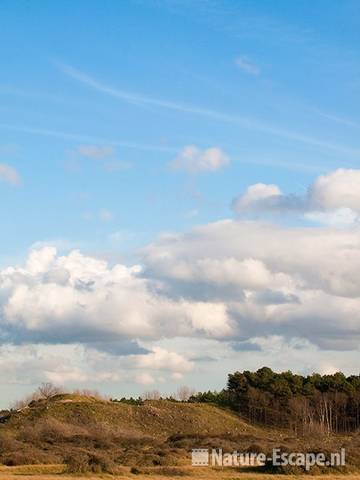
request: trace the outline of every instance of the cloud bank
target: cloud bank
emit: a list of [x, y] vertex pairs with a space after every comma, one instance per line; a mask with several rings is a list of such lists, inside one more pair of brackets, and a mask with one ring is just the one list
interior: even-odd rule
[[[284, 368], [281, 354], [285, 353], [298, 370], [346, 368], [353, 372], [360, 344], [360, 227], [356, 221], [330, 224], [330, 216], [358, 215], [360, 208], [360, 173], [355, 170], [338, 170], [315, 179], [303, 198], [283, 194], [278, 186], [261, 184], [252, 185], [234, 203], [240, 217], [201, 225], [185, 233], [163, 235], [141, 250], [139, 265], [110, 264], [76, 250], [61, 254], [53, 247], [46, 245], [31, 251], [23, 264], [9, 266], [0, 270], [0, 374], [4, 382], [35, 382], [41, 378], [62, 383], [73, 382], [128, 382], [139, 385], [166, 384], [187, 377], [205, 378], [203, 368], [220, 369], [223, 383], [227, 371], [238, 367], [239, 358], [249, 369], [267, 362], [277, 368]], [[305, 215], [321, 215], [328, 220], [315, 226], [302, 223], [292, 226], [241, 218], [242, 212], [285, 211]]]

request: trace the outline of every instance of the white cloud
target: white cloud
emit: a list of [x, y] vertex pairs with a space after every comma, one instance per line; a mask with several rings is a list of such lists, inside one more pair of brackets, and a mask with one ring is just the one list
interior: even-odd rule
[[[233, 285], [245, 288], [257, 289], [266, 287], [274, 281], [274, 277], [261, 260], [252, 258], [238, 259], [233, 257], [221, 258], [208, 258], [210, 257], [195, 258], [190, 262], [185, 259], [178, 258], [175, 262], [172, 255], [160, 258], [156, 271], [164, 274], [169, 278], [185, 281], [204, 282], [217, 286], [229, 286]], [[151, 266], [156, 259], [151, 258], [146, 258]]]
[[171, 168], [178, 171], [183, 171], [190, 174], [196, 174], [206, 172], [213, 172], [227, 166], [230, 162], [229, 158], [221, 149], [214, 147], [202, 150], [192, 144], [183, 148], [176, 159], [171, 162], [170, 163]]
[[235, 199], [232, 205], [235, 212], [241, 215], [247, 213], [254, 212], [259, 213], [294, 212], [298, 214], [304, 214], [307, 219], [326, 224], [343, 226], [348, 224], [357, 222], [360, 211], [360, 170], [348, 169], [339, 169], [324, 175], [319, 176], [309, 187], [306, 195], [302, 196], [292, 194], [288, 195], [282, 193], [278, 185], [257, 183], [248, 187], [246, 191]]
[[360, 341], [360, 282], [358, 274], [360, 262], [359, 228], [294, 228], [251, 222], [227, 220], [199, 227], [185, 234], [164, 236], [143, 250], [143, 267], [117, 264], [111, 267], [104, 261], [73, 251], [65, 255], [58, 255], [54, 247], [47, 247], [31, 252], [24, 266], [13, 266], [0, 270], [0, 327], [2, 338], [7, 342], [65, 344], [77, 342], [102, 351], [115, 352], [121, 355], [137, 355], [136, 364], [148, 369], [165, 365], [177, 372], [186, 371], [187, 361], [152, 347], [150, 357], [139, 347], [138, 342], [149, 341], [155, 342], [161, 338], [213, 338], [225, 341], [264, 335], [302, 336], [324, 348], [353, 348]]
[[[213, 317], [212, 323], [216, 323], [216, 330], [209, 325], [204, 331], [204, 325], [199, 325], [197, 303], [181, 299], [176, 301], [156, 291], [156, 285], [141, 276], [140, 266], [127, 267], [118, 263], [110, 269], [106, 262], [82, 255], [79, 251], [73, 251], [64, 256], [57, 256], [55, 247], [45, 247], [39, 250], [31, 252], [25, 266], [9, 267], [0, 271], [0, 328], [6, 336], [18, 342], [24, 341], [62, 343], [72, 342], [109, 344], [141, 338], [156, 339], [162, 336], [197, 335], [206, 331], [208, 335], [215, 335], [228, 330], [228, 320], [225, 310], [212, 301], [207, 306]], [[198, 307], [205, 314], [204, 306], [200, 303]]]
[[193, 367], [193, 363], [188, 360], [182, 356], [175, 352], [170, 352], [166, 350], [159, 347], [154, 347], [152, 352], [144, 355], [139, 355], [137, 358], [137, 365], [142, 368], [148, 369], [165, 370], [170, 370], [168, 371], [183, 373], [191, 371]]
[[250, 75], [257, 76], [260, 74], [260, 68], [252, 62], [246, 57], [244, 56], [239, 56], [235, 61], [236, 66], [241, 70], [246, 73]]
[[183, 296], [198, 303], [211, 301], [226, 306], [230, 335], [224, 327], [218, 330], [225, 338], [241, 336], [249, 338], [263, 334], [301, 335], [324, 348], [353, 348], [360, 342], [360, 284], [358, 273], [360, 257], [359, 230], [354, 228], [341, 230], [326, 228], [294, 228], [263, 224], [256, 222], [244, 222], [227, 220], [196, 228], [190, 233], [162, 238], [144, 250], [144, 262], [149, 276], [162, 282], [170, 295]]
[[150, 385], [155, 383], [155, 379], [150, 374], [146, 373], [140, 373], [135, 376], [135, 382], [141, 385]]
[[241, 212], [241, 211], [261, 207], [264, 203], [272, 200], [276, 204], [277, 199], [283, 195], [281, 191], [278, 186], [273, 184], [268, 184], [258, 183], [248, 187], [244, 194], [238, 197], [234, 202], [234, 207], [237, 212]]
[[310, 188], [309, 194], [311, 201], [311, 203], [321, 209], [336, 209], [348, 207], [357, 212], [360, 212], [360, 170], [350, 169], [338, 169], [328, 174], [324, 175], [318, 177]]
[[341, 208], [331, 211], [311, 211], [304, 214], [305, 218], [311, 221], [331, 226], [336, 226], [341, 227], [350, 226], [354, 224], [359, 222], [359, 215], [355, 212], [349, 208]]
[[2, 163], [0, 163], [0, 181], [3, 181], [12, 185], [16, 186], [21, 184], [21, 180], [20, 176], [15, 168], [9, 165]]
[[332, 375], [342, 370], [340, 368], [333, 365], [333, 363], [324, 362], [320, 362], [319, 367], [318, 365], [317, 372], [318, 372], [323, 375]]
[[70, 383], [74, 383], [81, 384], [89, 381], [91, 377], [83, 372], [80, 368], [68, 367], [61, 366], [61, 368], [50, 370], [46, 369], [46, 365], [43, 368], [44, 378], [48, 381], [57, 385], [64, 385]]
[[[193, 364], [185, 359], [182, 355], [164, 349], [156, 348], [147, 355], [114, 356], [105, 352], [99, 352], [77, 344], [61, 345], [15, 345], [5, 344], [0, 346], [0, 384], [37, 384], [43, 381], [49, 381], [59, 385], [71, 385], [80, 386], [84, 384], [95, 383], [134, 382], [144, 385], [155, 383], [155, 378], [152, 374], [161, 374], [159, 378], [171, 379], [175, 374], [184, 375], [192, 370]], [[170, 361], [170, 366], [165, 362]], [[151, 370], [151, 375], [147, 370]]]
[[[226, 220], [199, 226], [186, 233], [163, 235], [141, 251], [142, 265], [127, 266], [118, 263], [113, 265], [75, 250], [61, 256], [51, 245], [31, 250], [24, 264], [0, 269], [0, 373], [3, 383], [50, 380], [59, 383], [115, 382], [156, 383], [162, 377], [167, 382], [186, 376], [201, 376], [203, 361], [210, 367], [220, 358], [224, 375], [233, 368], [234, 360], [241, 358], [243, 367], [253, 368], [269, 362], [278, 368], [287, 367], [282, 360], [284, 356], [301, 370], [316, 369], [317, 364], [326, 371], [356, 363], [360, 342], [360, 227], [358, 223], [357, 172], [338, 170], [315, 180], [304, 198], [296, 200], [298, 211], [321, 226], [282, 226], [258, 221]], [[271, 208], [296, 209], [276, 185], [255, 184], [240, 197], [237, 208], [242, 211], [265, 209], [271, 199]], [[241, 356], [247, 350], [253, 351], [250, 357]]]

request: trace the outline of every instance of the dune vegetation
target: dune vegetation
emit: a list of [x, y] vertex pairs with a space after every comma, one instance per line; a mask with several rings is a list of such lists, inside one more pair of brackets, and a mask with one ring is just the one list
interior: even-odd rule
[[[255, 398], [256, 388], [243, 382], [246, 375], [237, 373], [229, 377], [229, 385], [224, 391], [192, 395], [186, 400], [176, 400], [172, 397], [152, 399], [107, 399], [94, 392], [63, 393], [51, 385], [44, 385], [33, 395], [10, 410], [0, 412], [0, 476], [25, 475], [109, 474], [114, 475], [190, 476], [201, 479], [207, 468], [191, 468], [191, 452], [193, 448], [221, 449], [225, 452], [262, 452], [269, 454], [275, 447], [287, 452], [323, 452], [328, 455], [345, 447], [347, 463], [345, 467], [313, 468], [311, 474], [341, 473], [356, 474], [360, 465], [360, 435], [357, 429], [342, 431], [330, 431], [319, 423], [310, 428], [294, 430], [294, 425], [261, 421], [261, 416], [253, 418], [246, 414], [247, 400], [258, 398], [258, 408], [266, 408], [267, 418], [277, 418], [281, 404], [284, 410], [283, 419], [288, 413], [287, 407], [292, 396], [302, 402], [304, 394], [283, 396], [268, 392], [270, 383], [263, 382], [263, 395]], [[211, 469], [211, 476], [215, 472], [219, 478], [234, 478], [235, 474], [257, 475], [282, 473], [301, 474], [306, 472], [300, 468], [271, 468], [268, 464], [244, 468]], [[259, 382], [266, 369], [249, 378], [254, 382]], [[336, 392], [327, 389], [326, 399], [336, 398]], [[223, 398], [231, 398], [233, 403], [225, 403]], [[272, 404], [278, 408], [271, 410]], [[308, 401], [315, 397], [308, 396]]]

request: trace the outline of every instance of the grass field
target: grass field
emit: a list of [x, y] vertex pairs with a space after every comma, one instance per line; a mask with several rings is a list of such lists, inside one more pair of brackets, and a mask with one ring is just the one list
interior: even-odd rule
[[[250, 472], [244, 467], [240, 472], [239, 469], [228, 468], [182, 467], [166, 468], [160, 467], [144, 468], [142, 473], [136, 474], [132, 473], [130, 468], [124, 467], [120, 469], [118, 475], [81, 475], [77, 476], [64, 474], [64, 467], [61, 465], [30, 465], [18, 467], [8, 467], [0, 466], [0, 480], [13, 480], [17, 479], [28, 480], [63, 480], [84, 479], [89, 480], [97, 478], [103, 478], [125, 480], [132, 480], [136, 479], [143, 480], [149, 479], [156, 480], [163, 480], [169, 478], [183, 478], [186, 480], [233, 480], [237, 479], [246, 480], [274, 480], [284, 478], [284, 475], [274, 475]], [[311, 480], [337, 480], [344, 479], [344, 475], [332, 474], [334, 475], [311, 475]], [[360, 474], [358, 475], [346, 475], [347, 480], [360, 480]], [[304, 478], [304, 475], [291, 475], [291, 479]]]

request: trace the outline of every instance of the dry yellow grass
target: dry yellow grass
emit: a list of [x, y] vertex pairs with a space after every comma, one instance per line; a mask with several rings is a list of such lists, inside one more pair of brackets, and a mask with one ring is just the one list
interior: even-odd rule
[[[30, 466], [11, 467], [0, 466], [0, 480], [19, 480], [19, 476], [23, 480], [74, 480], [75, 477], [78, 480], [112, 479], [115, 480], [164, 480], [168, 478], [182, 478], [186, 480], [280, 480], [284, 479], [284, 475], [275, 475], [249, 472], [245, 467], [241, 471], [231, 468], [183, 467], [177, 468], [173, 475], [170, 467], [168, 470], [157, 467], [144, 469], [144, 474], [135, 474], [131, 473], [130, 468], [122, 467], [117, 475], [68, 475], [64, 474], [64, 466], [60, 465], [28, 465]], [[360, 480], [360, 475], [335, 475], [330, 475], [310, 476], [311, 480], [345, 480]], [[305, 479], [305, 475], [291, 475], [291, 479], [294, 480], [298, 478]]]
[[171, 435], [181, 432], [183, 434], [196, 434], [200, 432], [208, 435], [230, 432], [234, 434], [247, 432], [254, 433], [262, 430], [251, 425], [247, 422], [242, 420], [235, 413], [206, 404], [177, 403], [166, 401], [148, 401], [143, 405], [137, 406], [100, 400], [90, 397], [65, 394], [54, 397], [48, 401], [40, 402], [31, 408], [24, 409], [21, 413], [13, 416], [7, 425], [8, 428], [15, 429], [26, 424], [35, 424], [41, 418], [51, 417], [60, 421], [77, 423], [82, 422], [85, 426], [103, 422], [108, 422], [115, 426], [119, 426], [125, 431], [129, 433], [147, 434], [159, 438], [166, 438]]
[[0, 465], [0, 478], [4, 478], [4, 476], [9, 475], [13, 476], [18, 475], [31, 475], [33, 479], [35, 475], [39, 475], [42, 479], [44, 475], [48, 474], [55, 475], [62, 474], [65, 470], [65, 466], [61, 464], [57, 465], [52, 465], [49, 464], [45, 465], [24, 465], [11, 467]]

